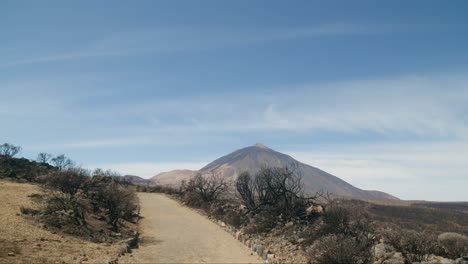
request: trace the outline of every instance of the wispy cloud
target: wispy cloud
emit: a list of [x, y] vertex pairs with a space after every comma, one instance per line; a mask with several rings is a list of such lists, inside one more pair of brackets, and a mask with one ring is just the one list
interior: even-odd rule
[[468, 80], [459, 76], [421, 76], [419, 77], [400, 77], [393, 79], [380, 79], [331, 83], [318, 85], [312, 84], [299, 87], [287, 87], [271, 90], [268, 96], [264, 96], [262, 90], [258, 93], [247, 91], [243, 94], [238, 91], [234, 94], [212, 95], [204, 98], [178, 99], [161, 102], [151, 102], [128, 105], [126, 109], [136, 115], [146, 115], [159, 120], [171, 120], [171, 122], [155, 124], [145, 128], [163, 132], [187, 130], [209, 132], [290, 131], [308, 132], [321, 131], [331, 131], [349, 133], [371, 132], [381, 134], [405, 134], [423, 137], [460, 137], [465, 138], [468, 133], [466, 114], [468, 102]]
[[468, 169], [468, 164], [465, 158], [468, 154], [468, 141], [462, 142], [456, 141], [454, 142], [412, 142], [388, 144], [380, 143], [365, 144], [361, 143], [334, 145], [329, 145], [325, 148], [314, 150], [313, 148], [299, 147], [299, 150], [286, 150], [285, 152], [303, 162], [318, 167], [339, 177], [361, 188], [368, 189], [384, 190], [401, 198], [406, 199], [460, 200], [466, 200], [464, 193], [464, 187], [468, 183], [466, 177]]
[[101, 57], [126, 56], [149, 53], [163, 53], [195, 51], [228, 48], [265, 43], [276, 41], [284, 41], [305, 38], [318, 37], [375, 34], [381, 33], [385, 26], [378, 27], [355, 24], [337, 23], [298, 28], [247, 28], [208, 28], [186, 27], [159, 28], [139, 29], [109, 34], [92, 41], [76, 50], [58, 54], [52, 51], [48, 54], [37, 56], [25, 57], [1, 63], [0, 68], [6, 68], [23, 65]]

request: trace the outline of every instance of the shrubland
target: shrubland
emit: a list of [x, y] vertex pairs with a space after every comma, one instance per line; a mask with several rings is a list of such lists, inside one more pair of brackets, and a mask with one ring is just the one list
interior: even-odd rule
[[133, 233], [134, 227], [130, 228], [131, 222], [135, 222], [137, 218], [138, 204], [135, 188], [117, 180], [116, 173], [99, 169], [92, 172], [88, 170], [74, 166], [74, 162], [63, 154], [54, 157], [46, 153], [39, 153], [36, 162], [23, 158], [14, 158], [22, 148], [6, 143], [0, 146], [0, 177], [19, 182], [29, 182], [40, 186], [43, 192], [34, 194], [31, 198], [37, 206], [33, 208], [18, 208], [22, 214], [41, 224], [46, 228], [75, 235], [99, 242], [112, 240], [112, 237], [119, 237]]
[[[227, 182], [214, 173], [206, 175], [198, 175], [187, 182], [183, 182], [179, 188], [159, 186], [143, 186], [137, 187], [139, 191], [160, 192], [168, 194], [189, 206], [201, 209], [210, 217], [231, 226], [244, 235], [244, 239], [251, 240], [269, 247], [274, 253], [285, 256], [275, 259], [279, 262], [342, 263], [406, 263], [432, 261], [435, 255], [451, 259], [456, 259], [468, 254], [467, 239], [463, 234], [467, 227], [465, 220], [468, 215], [465, 210], [446, 210], [438, 208], [428, 208], [431, 204], [408, 206], [387, 206], [360, 201], [336, 198], [319, 193], [312, 196], [304, 194], [304, 188], [299, 175], [291, 168], [263, 168], [254, 175], [245, 172], [240, 174], [235, 182]], [[391, 248], [392, 252], [376, 254], [377, 248]], [[452, 230], [460, 233], [443, 233]], [[457, 208], [466, 208], [457, 204]], [[305, 258], [296, 258], [301, 254]]]

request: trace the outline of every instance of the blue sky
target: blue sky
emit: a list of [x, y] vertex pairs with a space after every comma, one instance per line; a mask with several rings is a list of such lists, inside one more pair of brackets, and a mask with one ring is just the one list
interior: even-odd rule
[[336, 175], [361, 188], [385, 191], [405, 199], [450, 200], [468, 200], [468, 74], [468, 4], [464, 1], [239, 1], [0, 1], [0, 140], [23, 146], [22, 156], [33, 158], [42, 151], [58, 154], [64, 153], [85, 167], [103, 167], [147, 177], [171, 169], [197, 169], [216, 158], [239, 148], [259, 142]]

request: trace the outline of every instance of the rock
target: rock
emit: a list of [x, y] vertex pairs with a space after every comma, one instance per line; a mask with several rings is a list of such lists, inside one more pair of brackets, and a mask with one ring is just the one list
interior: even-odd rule
[[305, 238], [301, 238], [297, 240], [297, 243], [301, 244], [302, 243], [306, 240]]
[[261, 245], [255, 244], [254, 246], [254, 250], [261, 258], [265, 249], [265, 247]]
[[275, 254], [267, 254], [267, 260], [271, 261], [272, 260], [275, 258]]
[[384, 264], [406, 264], [405, 259], [402, 254], [403, 253], [397, 252], [396, 252], [392, 254], [391, 257], [387, 259], [382, 262]]
[[238, 230], [235, 235], [236, 239], [239, 240], [241, 239], [243, 232], [240, 230]]
[[319, 214], [323, 213], [323, 207], [319, 205], [317, 206], [313, 206], [313, 205], [309, 207], [306, 210], [307, 217], [308, 216], [314, 214]]
[[449, 259], [439, 256], [430, 256], [425, 263], [429, 263], [445, 264], [453, 264], [457, 263], [453, 260]]
[[459, 258], [455, 260], [455, 263], [458, 264], [468, 264], [468, 259], [466, 260], [463, 259], [463, 258]]
[[15, 254], [14, 252], [8, 252], [8, 256], [12, 257], [16, 255]]
[[290, 227], [294, 225], [294, 223], [292, 221], [287, 223], [286, 222], [285, 227]]
[[133, 248], [137, 248], [138, 246], [138, 239], [134, 237], [130, 238], [129, 237], [126, 241], [127, 244], [130, 249]]
[[383, 243], [379, 243], [381, 244], [377, 244], [374, 248], [374, 254], [375, 258], [376, 258], [380, 259], [384, 257], [386, 253], [393, 252], [394, 250], [393, 246]]

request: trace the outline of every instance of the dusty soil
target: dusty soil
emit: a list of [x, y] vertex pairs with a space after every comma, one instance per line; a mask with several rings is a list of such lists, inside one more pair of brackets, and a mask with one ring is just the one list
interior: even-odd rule
[[151, 193], [139, 193], [139, 197], [141, 205], [141, 214], [144, 218], [140, 221], [141, 243], [139, 248], [119, 259], [119, 263], [262, 263], [261, 259], [257, 256], [252, 254], [250, 250], [235, 239], [217, 225], [195, 211], [181, 205], [177, 202], [161, 194]]
[[105, 263], [116, 258], [123, 245], [118, 244], [94, 243], [74, 237], [68, 235], [56, 234], [37, 225], [32, 219], [28, 219], [20, 214], [20, 207], [23, 206], [33, 208], [34, 205], [28, 195], [35, 193], [40, 193], [39, 187], [31, 184], [16, 183], [3, 180], [0, 180], [0, 200], [1, 204], [0, 217], [0, 263], [87, 263]]

